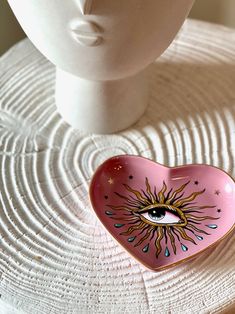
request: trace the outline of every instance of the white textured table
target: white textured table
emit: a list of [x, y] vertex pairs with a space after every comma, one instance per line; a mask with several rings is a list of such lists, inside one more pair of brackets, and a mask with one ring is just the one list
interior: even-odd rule
[[18, 44], [0, 59], [0, 189], [0, 313], [29, 313], [37, 314], [126, 313], [219, 313], [235, 306], [235, 251], [234, 234], [214, 249], [206, 252], [198, 258], [181, 266], [158, 273], [151, 272], [142, 267], [117, 245], [97, 220], [91, 209], [88, 198], [88, 185], [94, 171], [101, 162], [116, 154], [138, 154], [171, 166], [187, 163], [208, 163], [221, 167], [235, 177], [235, 31], [203, 23], [189, 21], [185, 24], [181, 33], [165, 54], [152, 66], [151, 75], [152, 95], [150, 105], [144, 117], [133, 127], [123, 132], [108, 136], [88, 135], [74, 130], [64, 123], [56, 112], [54, 100], [54, 68], [26, 39]]

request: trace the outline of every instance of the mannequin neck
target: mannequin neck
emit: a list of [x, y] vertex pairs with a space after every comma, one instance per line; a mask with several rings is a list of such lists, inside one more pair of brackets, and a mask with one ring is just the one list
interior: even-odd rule
[[137, 121], [144, 112], [148, 103], [148, 93], [147, 70], [130, 77], [118, 80], [110, 81], [94, 81], [82, 79], [76, 76], [57, 68], [56, 79], [56, 102], [58, 110], [64, 120], [74, 127], [81, 130], [94, 133], [112, 133], [127, 128]]

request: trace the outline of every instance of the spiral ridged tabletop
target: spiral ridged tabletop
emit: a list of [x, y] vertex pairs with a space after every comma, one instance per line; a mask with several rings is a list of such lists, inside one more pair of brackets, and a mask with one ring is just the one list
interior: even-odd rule
[[0, 292], [2, 301], [25, 313], [41, 314], [120, 313], [221, 313], [235, 304], [235, 251], [234, 234], [214, 248], [207, 251], [195, 259], [180, 266], [156, 273], [143, 268], [123, 250], [104, 229], [93, 213], [89, 200], [88, 189], [91, 178], [98, 165], [111, 156], [123, 154], [141, 155], [170, 166], [193, 163], [207, 163], [220, 167], [235, 177], [235, 31], [225, 28], [200, 22], [188, 21], [174, 42], [159, 60], [151, 66], [151, 100], [147, 111], [140, 121], [128, 130], [112, 135], [90, 135], [71, 128], [62, 120], [56, 111], [54, 95], [55, 68], [26, 40], [16, 45], [0, 59], [0, 271]]

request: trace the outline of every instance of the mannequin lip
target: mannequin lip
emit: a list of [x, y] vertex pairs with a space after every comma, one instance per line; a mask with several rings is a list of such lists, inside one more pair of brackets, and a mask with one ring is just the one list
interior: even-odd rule
[[76, 32], [72, 32], [73, 38], [79, 43], [86, 46], [96, 46], [100, 44], [103, 38], [98, 34], [94, 33], [87, 33], [82, 32], [80, 33]]
[[90, 21], [78, 21], [75, 25], [71, 27], [71, 33], [74, 39], [79, 43], [86, 46], [96, 46], [100, 44], [102, 42], [103, 38], [101, 35], [100, 29], [98, 25]]

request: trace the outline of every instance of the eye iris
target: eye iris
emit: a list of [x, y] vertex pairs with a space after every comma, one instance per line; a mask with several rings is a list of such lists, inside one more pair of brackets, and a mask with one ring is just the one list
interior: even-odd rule
[[163, 208], [156, 208], [158, 209], [153, 208], [149, 210], [148, 213], [149, 217], [154, 220], [157, 221], [158, 221], [164, 218], [166, 214], [166, 210]]

